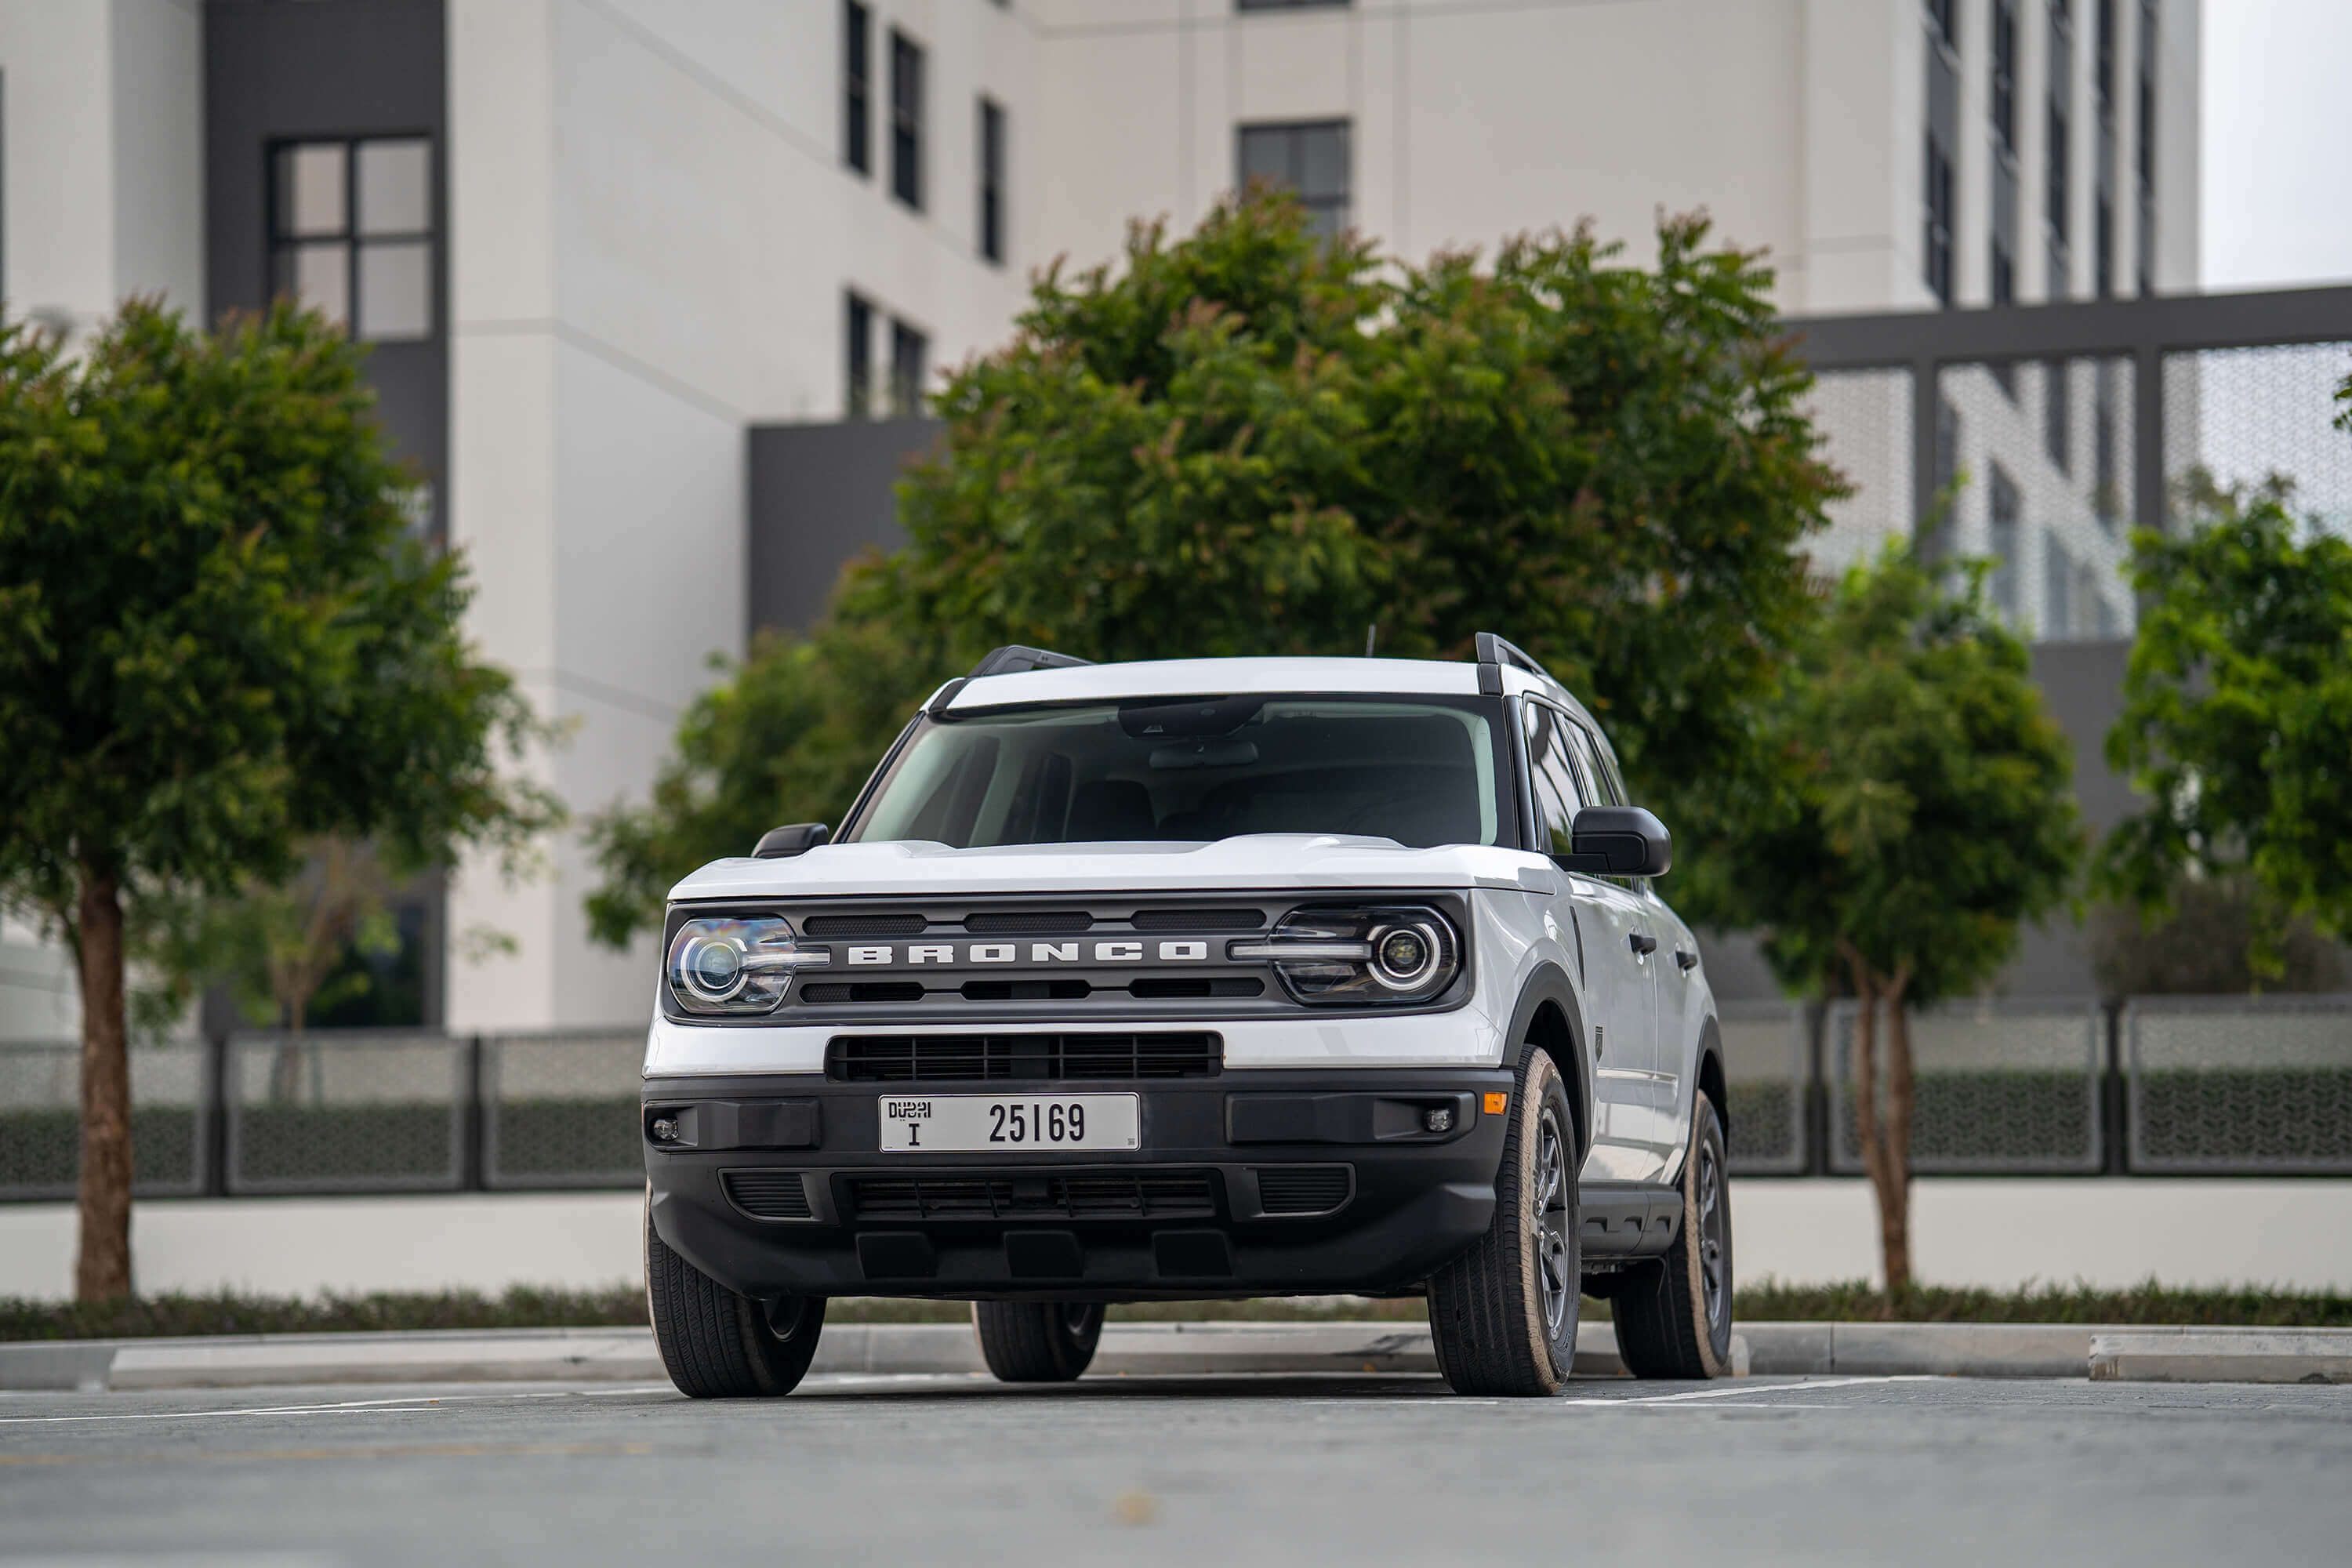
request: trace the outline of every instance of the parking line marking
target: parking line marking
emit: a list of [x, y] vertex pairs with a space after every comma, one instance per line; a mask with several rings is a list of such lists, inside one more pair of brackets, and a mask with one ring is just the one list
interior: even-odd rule
[[424, 1413], [437, 1405], [506, 1398], [549, 1397], [545, 1394], [526, 1394], [412, 1396], [408, 1397], [306, 1405], [203, 1410], [118, 1413], [88, 1413], [73, 1415], [28, 1416], [0, 1416], [0, 1425], [42, 1424], [215, 1418], [238, 1416], [310, 1414], [364, 1410], [390, 1414]]
[[1668, 1405], [1700, 1400], [1732, 1398], [1746, 1395], [1763, 1395], [1785, 1392], [1811, 1392], [1840, 1387], [1941, 1380], [1934, 1374], [1891, 1374], [1870, 1376], [1853, 1376], [1752, 1387], [1711, 1388], [1675, 1394], [1611, 1399], [1572, 1399], [1555, 1402], [1570, 1405], [1603, 1407]]

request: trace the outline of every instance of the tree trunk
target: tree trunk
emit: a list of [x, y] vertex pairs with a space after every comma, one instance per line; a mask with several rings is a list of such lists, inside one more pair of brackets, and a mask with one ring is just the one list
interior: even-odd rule
[[1905, 996], [1911, 970], [1907, 963], [1900, 968], [1884, 991], [1888, 1004], [1888, 1097], [1884, 1162], [1891, 1176], [1881, 1195], [1883, 1258], [1890, 1295], [1907, 1289], [1913, 1281], [1908, 1217], [1911, 1135], [1916, 1101], [1915, 1080]]
[[[1907, 963], [1882, 979], [1853, 945], [1840, 943], [1853, 980], [1858, 1005], [1853, 1067], [1853, 1105], [1857, 1140], [1866, 1174], [1872, 1185], [1879, 1220], [1882, 1267], [1888, 1295], [1901, 1295], [1912, 1283], [1908, 1223], [1909, 1149], [1915, 1092], [1904, 996], [1912, 971]], [[1877, 1053], [1879, 1005], [1887, 1004], [1887, 1104], [1883, 1117], [1880, 1110]]]
[[132, 1158], [124, 987], [123, 916], [117, 877], [84, 860], [80, 871], [77, 929], [82, 1009], [82, 1046], [79, 1089], [81, 1137], [79, 1200], [79, 1244], [76, 1281], [78, 1299], [89, 1301], [128, 1297], [132, 1288], [130, 1238]]

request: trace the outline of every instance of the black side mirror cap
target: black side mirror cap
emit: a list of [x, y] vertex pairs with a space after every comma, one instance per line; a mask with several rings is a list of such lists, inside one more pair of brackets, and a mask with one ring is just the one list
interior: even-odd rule
[[751, 852], [753, 858], [773, 858], [794, 857], [830, 841], [830, 826], [822, 823], [803, 823], [775, 827], [761, 837]]
[[1672, 842], [1667, 828], [1647, 809], [1633, 806], [1593, 805], [1579, 810], [1571, 825], [1571, 853], [1551, 857], [1563, 870], [1580, 874], [1619, 877], [1654, 877], [1665, 874], [1672, 865]]

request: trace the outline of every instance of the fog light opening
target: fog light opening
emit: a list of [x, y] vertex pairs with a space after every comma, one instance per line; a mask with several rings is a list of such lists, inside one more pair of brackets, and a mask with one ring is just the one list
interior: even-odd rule
[[1423, 1112], [1423, 1125], [1429, 1133], [1444, 1133], [1451, 1131], [1454, 1125], [1455, 1113], [1452, 1107], [1430, 1107]]

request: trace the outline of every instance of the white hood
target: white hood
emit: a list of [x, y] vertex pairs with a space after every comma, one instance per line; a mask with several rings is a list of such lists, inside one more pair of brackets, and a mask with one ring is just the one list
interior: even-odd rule
[[966, 849], [924, 841], [825, 845], [787, 859], [734, 858], [712, 861], [677, 883], [668, 896], [674, 900], [739, 897], [851, 897], [938, 893], [1118, 892], [1348, 888], [1550, 888], [1552, 868], [1522, 851], [1475, 846], [1408, 848], [1382, 837], [1265, 833], [1202, 843], [1156, 842], [1029, 845]]

